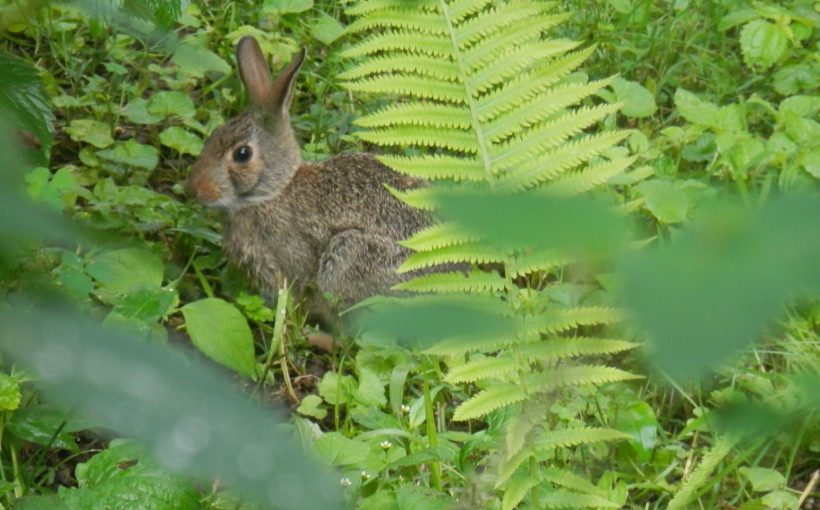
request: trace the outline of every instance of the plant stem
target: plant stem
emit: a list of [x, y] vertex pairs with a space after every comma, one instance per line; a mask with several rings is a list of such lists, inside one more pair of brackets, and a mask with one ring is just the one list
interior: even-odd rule
[[[438, 447], [438, 441], [435, 416], [432, 399], [430, 393], [429, 383], [424, 380], [423, 385], [425, 414], [427, 429], [428, 444], [429, 448], [433, 449]], [[432, 461], [429, 464], [431, 475], [431, 485], [438, 491], [442, 491], [441, 468], [440, 462]]]

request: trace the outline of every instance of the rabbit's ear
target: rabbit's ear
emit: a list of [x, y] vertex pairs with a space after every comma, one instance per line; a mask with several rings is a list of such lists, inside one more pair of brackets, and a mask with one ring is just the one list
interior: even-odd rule
[[256, 105], [265, 107], [269, 106], [273, 91], [273, 83], [270, 69], [257, 41], [252, 36], [245, 36], [239, 42], [237, 48], [237, 60], [240, 76], [250, 95], [251, 102]]
[[272, 84], [271, 97], [272, 105], [280, 111], [284, 113], [288, 112], [292, 101], [295, 79], [301, 66], [305, 59], [306, 53], [305, 47], [302, 47], [293, 58], [291, 62], [280, 74]]

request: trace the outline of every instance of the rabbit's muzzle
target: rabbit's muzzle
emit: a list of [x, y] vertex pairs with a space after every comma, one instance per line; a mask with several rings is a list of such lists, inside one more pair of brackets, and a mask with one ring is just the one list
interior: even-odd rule
[[185, 190], [188, 196], [196, 200], [205, 205], [212, 204], [220, 199], [221, 195], [219, 186], [211, 180], [193, 174], [186, 179]]

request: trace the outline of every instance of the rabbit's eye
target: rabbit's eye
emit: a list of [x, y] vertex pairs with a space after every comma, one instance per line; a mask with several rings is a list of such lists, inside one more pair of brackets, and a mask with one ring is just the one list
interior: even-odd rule
[[252, 154], [252, 149], [247, 145], [243, 145], [234, 150], [233, 154], [233, 158], [235, 162], [240, 163], [244, 163], [248, 162], [251, 158]]

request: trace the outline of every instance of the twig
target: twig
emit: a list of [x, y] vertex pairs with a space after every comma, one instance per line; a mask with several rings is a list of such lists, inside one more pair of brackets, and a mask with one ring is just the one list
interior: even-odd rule
[[820, 470], [815, 470], [809, 482], [801, 494], [799, 498], [797, 508], [800, 509], [805, 501], [813, 491], [818, 482], [818, 480], [820, 477]]

